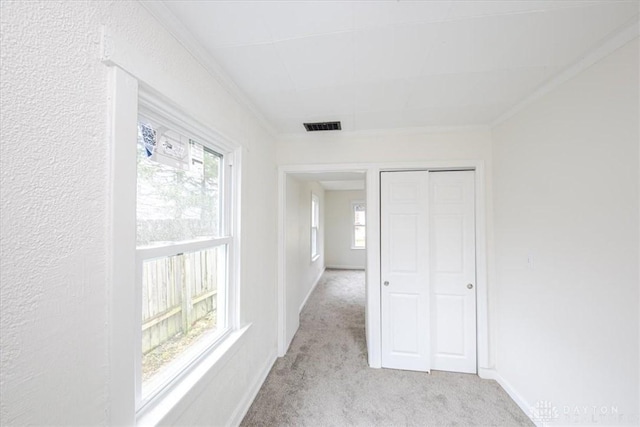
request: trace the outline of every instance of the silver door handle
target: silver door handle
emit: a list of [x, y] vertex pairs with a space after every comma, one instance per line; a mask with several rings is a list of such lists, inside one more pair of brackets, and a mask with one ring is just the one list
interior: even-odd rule
[[473, 289], [473, 284], [469, 283], [471, 284], [467, 284], [467, 288], [469, 289]]
[[389, 282], [388, 281], [384, 281], [383, 285], [384, 283], [384, 286], [389, 286]]

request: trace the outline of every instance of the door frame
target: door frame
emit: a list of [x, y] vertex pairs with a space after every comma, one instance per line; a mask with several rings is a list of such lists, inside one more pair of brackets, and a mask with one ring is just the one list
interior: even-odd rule
[[380, 172], [412, 170], [475, 170], [476, 234], [476, 271], [477, 361], [478, 375], [494, 367], [491, 359], [488, 301], [487, 227], [486, 178], [485, 162], [481, 160], [434, 160], [436, 161], [328, 164], [284, 165], [278, 168], [278, 351], [280, 357], [285, 355], [289, 345], [286, 341], [286, 262], [285, 251], [286, 237], [285, 233], [286, 215], [286, 177], [288, 173], [351, 172], [364, 172], [366, 176], [366, 213], [367, 219], [366, 238], [367, 242], [366, 265], [366, 290], [365, 323], [369, 366], [373, 368], [381, 368], [381, 322], [380, 265]]
[[[287, 334], [287, 304], [292, 303], [287, 298], [287, 289], [286, 276], [287, 268], [286, 245], [287, 239], [286, 228], [287, 220], [286, 216], [287, 196], [287, 175], [297, 173], [317, 173], [350, 172], [363, 173], [366, 177], [367, 170], [360, 165], [295, 165], [293, 166], [282, 166], [278, 168], [278, 224], [277, 228], [278, 240], [277, 293], [278, 312], [277, 321], [277, 351], [278, 357], [283, 357], [288, 350], [291, 341], [286, 338], [289, 336], [293, 337], [294, 334]], [[368, 216], [368, 209], [366, 213]]]

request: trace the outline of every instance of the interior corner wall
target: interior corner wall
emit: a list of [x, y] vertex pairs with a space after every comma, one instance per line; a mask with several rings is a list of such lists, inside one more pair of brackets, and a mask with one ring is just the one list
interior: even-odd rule
[[352, 249], [353, 223], [352, 203], [358, 201], [364, 202], [366, 198], [365, 190], [345, 191], [325, 191], [325, 260], [327, 268], [365, 269], [366, 259], [366, 249]]
[[503, 382], [526, 405], [533, 409], [538, 402], [548, 402], [557, 409], [557, 422], [563, 424], [639, 424], [639, 417], [639, 222], [639, 45], [636, 39], [585, 70], [494, 129], [494, 213], [496, 282], [498, 294], [497, 371]]
[[111, 317], [117, 314], [117, 307], [109, 307], [111, 242], [110, 187], [111, 153], [108, 125], [109, 68], [99, 61], [103, 25], [115, 36], [132, 44], [126, 54], [151, 70], [144, 81], [201, 122], [243, 145], [242, 186], [241, 323], [253, 323], [236, 354], [220, 372], [204, 385], [201, 395], [187, 394], [188, 411], [170, 413], [165, 423], [180, 425], [226, 425], [242, 414], [242, 405], [250, 403], [251, 392], [275, 360], [277, 341], [277, 290], [276, 286], [277, 246], [277, 172], [273, 139], [253, 115], [237, 102], [138, 2], [30, 2], [0, 2], [2, 23], [0, 40], [2, 53], [1, 126], [3, 153], [0, 157], [2, 221], [1, 236], [0, 336], [3, 359], [0, 371], [0, 417], [3, 425], [109, 425], [112, 415], [123, 410], [111, 404], [109, 342]]

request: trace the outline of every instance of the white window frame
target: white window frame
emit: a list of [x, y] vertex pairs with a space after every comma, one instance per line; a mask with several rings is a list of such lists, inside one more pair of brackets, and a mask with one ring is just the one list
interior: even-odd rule
[[168, 373], [166, 382], [143, 398], [142, 393], [142, 353], [141, 349], [142, 335], [141, 327], [137, 327], [135, 384], [136, 396], [136, 412], [140, 413], [158, 397], [162, 396], [167, 388], [170, 388], [182, 378], [204, 357], [223, 342], [238, 325], [232, 320], [236, 318], [236, 299], [234, 269], [235, 262], [234, 251], [235, 241], [234, 237], [233, 204], [233, 183], [234, 151], [216, 143], [218, 139], [204, 128], [193, 123], [191, 118], [183, 117], [175, 117], [165, 112], [161, 101], [141, 92], [138, 114], [140, 122], [148, 121], [161, 124], [216, 152], [222, 156], [220, 165], [221, 191], [220, 204], [222, 208], [220, 215], [219, 233], [221, 237], [199, 240], [175, 242], [160, 246], [136, 248], [136, 324], [142, 326], [142, 283], [143, 265], [145, 261], [226, 246], [226, 282], [223, 289], [218, 289], [218, 304], [223, 316], [217, 319], [217, 330], [211, 338], [197, 343], [187, 348], [179, 357], [186, 360], [186, 364], [178, 364]]
[[[216, 377], [243, 343], [252, 323], [240, 325], [240, 261], [241, 247], [240, 223], [241, 159], [242, 149], [239, 145], [213, 129], [202, 125], [161, 95], [118, 66], [114, 60], [102, 59], [110, 68], [109, 80], [110, 92], [109, 127], [111, 158], [109, 175], [111, 184], [110, 220], [109, 335], [109, 405], [106, 410], [110, 425], [148, 425], [169, 424], [188, 407], [207, 382]], [[136, 249], [136, 227], [137, 131], [139, 112], [151, 113], [170, 118], [170, 122], [198, 141], [215, 141], [214, 150], [225, 156], [231, 169], [230, 179], [226, 180], [228, 200], [225, 215], [231, 235], [223, 237], [228, 245], [227, 332], [206, 349], [166, 387], [142, 407], [136, 381], [141, 351], [142, 289], [136, 286], [136, 275], [139, 270]], [[203, 242], [207, 245], [224, 242]]]
[[[366, 217], [366, 205], [365, 201], [361, 200], [352, 200], [351, 203], [351, 212], [350, 210], [351, 218], [351, 249], [356, 250], [362, 250], [366, 249], [366, 241], [364, 246], [357, 246], [355, 240], [355, 226], [356, 228], [355, 219], [355, 209], [356, 205], [365, 205], [365, 219]], [[365, 223], [365, 235], [366, 233], [366, 221]]]
[[311, 192], [311, 212], [310, 231], [311, 261], [313, 262], [317, 260], [320, 256], [319, 251], [319, 241], [320, 219], [320, 204], [319, 197], [315, 194]]

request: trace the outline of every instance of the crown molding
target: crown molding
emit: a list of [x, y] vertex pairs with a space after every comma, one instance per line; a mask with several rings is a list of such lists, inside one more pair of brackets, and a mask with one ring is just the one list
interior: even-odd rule
[[538, 87], [535, 91], [506, 111], [490, 124], [490, 128], [496, 127], [512, 117], [545, 95], [620, 48], [629, 42], [639, 37], [640, 33], [640, 21], [637, 14], [630, 23], [621, 29], [605, 39], [596, 47], [588, 52], [577, 61], [549, 80]]
[[144, 1], [140, 3], [209, 73], [238, 103], [252, 114], [268, 133], [275, 138], [278, 134], [275, 128], [265, 117], [262, 113], [228, 75], [211, 55], [194, 36], [175, 16], [163, 1]]
[[[529, 95], [504, 112], [496, 119], [486, 125], [472, 126], [436, 127], [424, 127], [389, 129], [371, 129], [356, 131], [345, 131], [343, 135], [357, 136], [386, 134], [443, 133], [490, 130], [506, 121], [545, 95], [640, 35], [640, 23], [639, 16], [635, 15], [629, 24], [605, 39], [601, 43], [563, 71], [545, 82]], [[280, 133], [265, 117], [262, 113], [219, 65], [212, 56], [193, 35], [173, 14], [163, 1], [145, 1], [140, 3], [214, 78], [235, 100], [257, 119], [257, 120], [272, 137], [280, 139], [290, 139], [303, 137], [304, 133]]]

